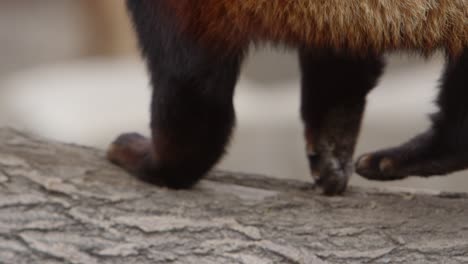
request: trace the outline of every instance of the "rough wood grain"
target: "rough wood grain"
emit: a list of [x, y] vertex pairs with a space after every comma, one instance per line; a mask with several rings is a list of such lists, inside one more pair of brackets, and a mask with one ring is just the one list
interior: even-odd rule
[[0, 263], [267, 263], [468, 263], [468, 196], [464, 194], [433, 193], [421, 194], [352, 188], [342, 197], [324, 197], [308, 187], [308, 183], [271, 179], [266, 177], [233, 173], [215, 172], [194, 189], [187, 191], [172, 191], [143, 184], [105, 161], [103, 151], [38, 139], [11, 129], [0, 129]]

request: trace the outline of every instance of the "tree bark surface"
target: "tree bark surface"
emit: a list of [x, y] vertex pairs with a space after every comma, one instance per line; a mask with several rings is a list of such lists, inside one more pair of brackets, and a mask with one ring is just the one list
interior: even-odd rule
[[105, 161], [104, 151], [45, 140], [11, 129], [0, 129], [0, 263], [142, 263], [389, 263], [468, 263], [468, 195], [455, 193], [429, 193], [350, 187], [343, 197], [324, 197], [311, 187], [310, 183], [276, 179], [255, 175], [215, 171], [192, 190], [174, 191], [145, 184]]

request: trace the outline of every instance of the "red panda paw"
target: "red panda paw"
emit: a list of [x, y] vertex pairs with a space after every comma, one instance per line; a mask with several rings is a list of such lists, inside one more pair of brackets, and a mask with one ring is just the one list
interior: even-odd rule
[[343, 161], [332, 155], [320, 155], [322, 156], [313, 157], [309, 156], [309, 163], [313, 176], [314, 174], [315, 182], [322, 190], [325, 195], [338, 195], [343, 193], [346, 189], [349, 179], [353, 172], [353, 167], [352, 160], [347, 160]]
[[463, 144], [452, 144], [452, 138], [436, 137], [437, 133], [430, 130], [422, 134], [399, 146], [382, 150], [369, 154], [364, 155], [356, 162], [356, 172], [367, 179], [382, 181], [398, 180], [411, 176], [418, 176], [427, 177], [437, 175], [445, 175], [455, 171], [462, 170], [468, 168], [468, 155]]
[[151, 150], [151, 140], [139, 134], [135, 133], [127, 133], [121, 135], [112, 143], [108, 149], [107, 154], [108, 160], [120, 167], [130, 172], [134, 173], [138, 172], [141, 168], [146, 157], [150, 156]]

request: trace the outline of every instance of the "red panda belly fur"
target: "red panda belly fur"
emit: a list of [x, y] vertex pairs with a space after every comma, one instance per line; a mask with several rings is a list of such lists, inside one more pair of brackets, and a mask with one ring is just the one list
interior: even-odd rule
[[268, 41], [298, 46], [327, 47], [339, 50], [348, 50], [356, 53], [372, 51], [379, 53], [396, 50], [414, 50], [427, 55], [440, 48], [452, 55], [460, 53], [463, 48], [468, 47], [468, 0], [166, 0], [171, 12], [175, 13], [182, 26], [198, 40], [204, 43], [225, 48], [240, 48], [251, 42]]

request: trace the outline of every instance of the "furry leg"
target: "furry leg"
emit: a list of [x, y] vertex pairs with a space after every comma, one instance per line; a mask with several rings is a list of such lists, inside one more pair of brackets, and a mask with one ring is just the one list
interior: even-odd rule
[[409, 176], [423, 176], [442, 175], [468, 168], [468, 107], [467, 103], [468, 93], [468, 48], [459, 58], [448, 60], [442, 82], [438, 102], [440, 111], [432, 117], [433, 124], [429, 130], [399, 146], [364, 155], [358, 160], [356, 167], [359, 174], [369, 179], [378, 180], [393, 180], [405, 178]]
[[144, 181], [173, 188], [188, 188], [195, 184], [222, 156], [234, 125], [235, 117], [232, 96], [239, 72], [242, 56], [241, 50], [236, 54], [215, 54], [178, 30], [172, 16], [165, 8], [164, 1], [150, 1], [128, 0], [127, 4], [134, 20], [143, 54], [147, 61], [152, 80], [153, 92], [151, 111], [151, 120], [152, 138], [148, 139], [133, 133], [121, 135], [111, 146], [108, 152], [108, 159], [136, 175]]
[[345, 190], [349, 178], [353, 172], [353, 164], [352, 159], [359, 132], [367, 94], [376, 84], [383, 70], [384, 64], [381, 58], [369, 55], [368, 57], [355, 57], [344, 54], [337, 54], [333, 52], [302, 50], [300, 54], [300, 62], [302, 73], [302, 103], [301, 108], [302, 116], [305, 126], [305, 135], [310, 168], [316, 179], [316, 183], [323, 188], [325, 194], [331, 195], [341, 193]]

